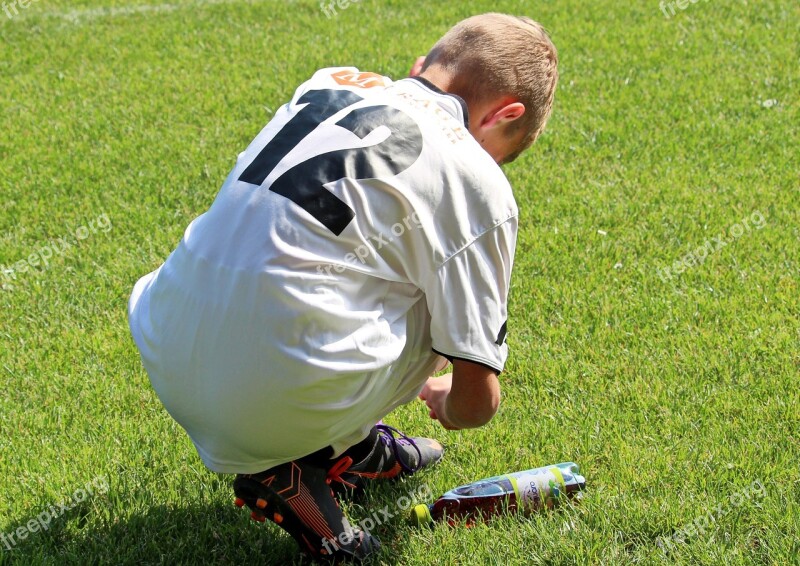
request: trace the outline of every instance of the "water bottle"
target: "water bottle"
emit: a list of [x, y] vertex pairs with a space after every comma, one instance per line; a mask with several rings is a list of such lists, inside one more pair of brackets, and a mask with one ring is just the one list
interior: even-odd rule
[[421, 504], [413, 507], [411, 519], [412, 523], [419, 525], [431, 524], [435, 521], [445, 520], [452, 525], [460, 519], [466, 519], [469, 524], [476, 519], [484, 519], [507, 510], [511, 511], [518, 509], [526, 513], [553, 507], [565, 499], [574, 497], [585, 489], [585, 478], [579, 474], [579, 466], [572, 461], [554, 465], [488, 478], [458, 487], [445, 493], [431, 505]]

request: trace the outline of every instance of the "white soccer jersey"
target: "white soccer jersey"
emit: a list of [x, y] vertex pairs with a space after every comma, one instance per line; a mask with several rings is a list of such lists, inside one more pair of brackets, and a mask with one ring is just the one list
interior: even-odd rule
[[136, 283], [129, 305], [130, 327], [153, 386], [170, 414], [186, 429], [208, 468], [223, 473], [255, 473], [332, 445], [338, 453], [364, 438], [376, 421], [418, 394], [441, 355], [477, 362], [501, 371], [506, 360], [505, 329], [509, 285], [517, 228], [517, 209], [510, 187], [500, 168], [469, 133], [464, 102], [419, 78], [396, 81], [352, 68], [322, 69], [301, 86], [241, 155], [209, 210], [191, 223], [178, 247], [161, 267]]

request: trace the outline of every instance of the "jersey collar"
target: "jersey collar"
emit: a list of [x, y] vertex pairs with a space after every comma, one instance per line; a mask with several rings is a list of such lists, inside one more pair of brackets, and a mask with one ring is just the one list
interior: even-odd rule
[[456, 100], [462, 109], [464, 124], [467, 129], [469, 129], [469, 114], [467, 105], [463, 98], [455, 94], [446, 92], [442, 90], [428, 80], [420, 76], [413, 77], [409, 77], [410, 80], [418, 81], [424, 86], [438, 94], [448, 96]]

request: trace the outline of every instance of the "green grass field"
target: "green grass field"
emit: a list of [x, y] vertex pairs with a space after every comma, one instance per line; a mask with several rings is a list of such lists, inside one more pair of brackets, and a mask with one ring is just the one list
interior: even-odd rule
[[[511, 301], [510, 359], [501, 379], [505, 396], [498, 416], [484, 429], [449, 433], [430, 420], [421, 402], [406, 406], [386, 420], [409, 433], [440, 437], [448, 450], [440, 467], [391, 486], [377, 486], [347, 512], [357, 521], [388, 505], [394, 516], [375, 530], [385, 545], [375, 564], [800, 564], [799, 243], [800, 6], [791, 0], [703, 1], [661, 10], [657, 1], [622, 3], [609, 0], [417, 2], [362, 0], [328, 18], [315, 1], [171, 0], [176, 3], [44, 0], [0, 12], [0, 209], [0, 384], [0, 564], [290, 564], [298, 561], [295, 542], [272, 525], [256, 524], [232, 504], [231, 478], [206, 471], [184, 432], [168, 416], [150, 386], [127, 329], [125, 304], [135, 279], [157, 267], [177, 244], [187, 224], [209, 206], [238, 154], [302, 82], [321, 66], [350, 65], [400, 78], [450, 25], [475, 12], [498, 11], [530, 15], [546, 25], [559, 49], [561, 79], [549, 128], [532, 150], [506, 169], [520, 205], [520, 230]], [[589, 485], [582, 504], [528, 518], [502, 517], [474, 528], [412, 529], [397, 508], [397, 499], [427, 486], [435, 495], [476, 478], [568, 460], [580, 463]], [[54, 514], [43, 532], [34, 519]]]

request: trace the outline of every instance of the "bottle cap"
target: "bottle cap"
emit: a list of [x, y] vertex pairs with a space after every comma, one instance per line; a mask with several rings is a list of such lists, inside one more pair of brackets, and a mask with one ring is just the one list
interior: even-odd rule
[[412, 510], [410, 519], [412, 524], [419, 526], [422, 525], [427, 525], [433, 522], [429, 507], [425, 504], [417, 504]]

